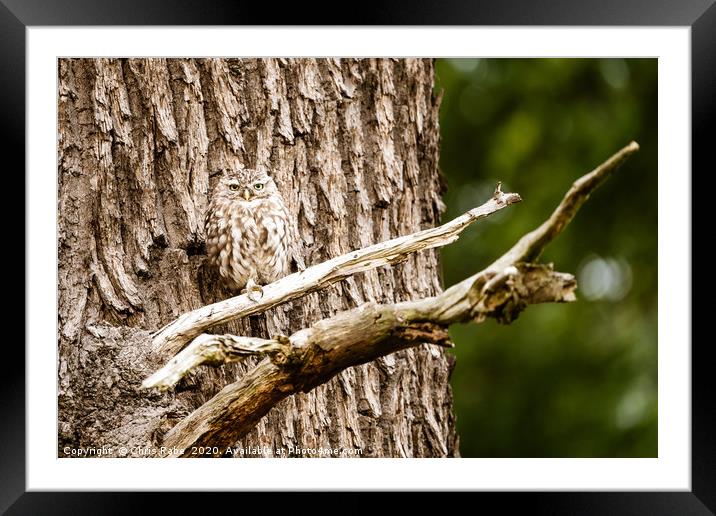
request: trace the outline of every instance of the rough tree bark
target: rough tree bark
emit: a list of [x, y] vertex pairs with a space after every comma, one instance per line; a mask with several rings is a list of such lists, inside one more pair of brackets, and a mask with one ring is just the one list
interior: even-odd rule
[[[434, 70], [431, 60], [351, 59], [62, 59], [59, 63], [59, 159], [58, 163], [59, 263], [59, 455], [65, 458], [67, 449], [113, 447], [110, 456], [146, 456], [179, 421], [249, 369], [257, 360], [198, 371], [164, 394], [138, 391], [141, 381], [163, 365], [150, 351], [150, 334], [183, 313], [223, 297], [203, 268], [203, 216], [211, 186], [222, 169], [239, 166], [264, 167], [273, 175], [301, 232], [305, 265], [315, 264], [358, 248], [437, 225], [443, 208], [438, 162], [438, 100], [432, 92]], [[365, 457], [438, 457], [459, 455], [448, 379], [452, 363], [440, 348], [424, 344], [347, 370], [307, 394], [299, 393], [279, 403], [237, 446], [266, 448], [299, 447], [361, 448]], [[294, 332], [318, 320], [369, 301], [394, 302], [435, 295], [441, 291], [437, 251], [429, 250], [410, 256], [406, 262], [357, 275], [320, 292], [215, 330], [260, 337]]]

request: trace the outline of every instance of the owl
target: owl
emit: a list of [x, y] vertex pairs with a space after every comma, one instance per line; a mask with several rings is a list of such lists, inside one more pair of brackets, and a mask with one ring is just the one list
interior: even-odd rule
[[213, 192], [205, 221], [207, 238], [206, 246], [209, 263], [215, 267], [227, 287], [234, 292], [246, 292], [250, 299], [256, 301], [264, 294], [261, 286], [273, 282], [288, 273], [292, 234], [288, 211], [274, 181], [265, 172], [249, 169], [241, 169], [235, 172], [227, 172], [220, 179]]

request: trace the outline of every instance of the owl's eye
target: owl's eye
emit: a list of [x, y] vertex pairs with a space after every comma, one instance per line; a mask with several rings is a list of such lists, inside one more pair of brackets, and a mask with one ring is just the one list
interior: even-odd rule
[[235, 191], [239, 190], [239, 185], [234, 183], [233, 183], [229, 185], [229, 189], [233, 191]]
[[253, 186], [255, 190], [262, 190], [264, 186], [262, 183], [255, 183]]

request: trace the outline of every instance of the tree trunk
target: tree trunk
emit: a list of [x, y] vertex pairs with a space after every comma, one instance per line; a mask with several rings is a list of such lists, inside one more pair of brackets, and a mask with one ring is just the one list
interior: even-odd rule
[[[137, 390], [141, 382], [167, 360], [149, 353], [150, 334], [184, 312], [225, 297], [205, 267], [203, 217], [217, 173], [240, 166], [266, 168], [275, 180], [300, 231], [302, 256], [307, 266], [380, 241], [437, 225], [443, 208], [438, 163], [438, 99], [432, 94], [434, 72], [431, 60], [375, 59], [61, 59], [59, 63], [59, 456], [93, 455], [100, 446], [108, 456], [154, 456], [167, 430], [245, 372], [255, 361], [202, 369], [166, 394]], [[289, 457], [313, 455], [296, 449], [360, 449], [363, 457], [438, 457], [459, 455], [448, 379], [453, 362], [439, 348], [425, 345], [349, 369], [309, 393], [291, 396], [272, 409], [237, 446], [236, 457], [251, 446], [254, 456], [273, 456], [272, 450], [284, 447]], [[293, 332], [318, 320], [367, 301], [392, 302], [434, 295], [441, 291], [438, 254], [433, 250], [415, 254], [402, 264], [363, 273], [327, 289], [215, 331], [262, 337]]]

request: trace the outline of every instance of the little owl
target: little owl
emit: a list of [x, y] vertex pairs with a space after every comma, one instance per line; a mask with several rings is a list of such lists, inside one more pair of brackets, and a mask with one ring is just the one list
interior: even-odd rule
[[274, 182], [266, 173], [250, 169], [242, 169], [235, 172], [228, 172], [223, 175], [213, 191], [205, 222], [207, 236], [206, 247], [210, 264], [216, 267], [227, 287], [235, 292], [246, 292], [251, 300], [256, 301], [263, 293], [261, 286], [273, 282], [288, 273], [291, 239], [289, 215], [282, 198]]

